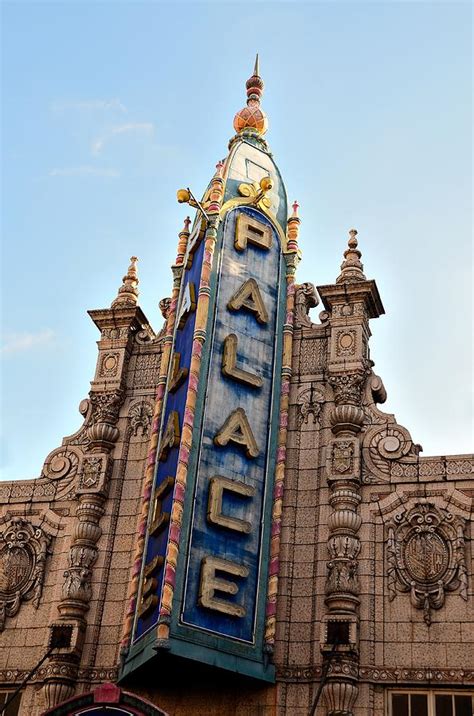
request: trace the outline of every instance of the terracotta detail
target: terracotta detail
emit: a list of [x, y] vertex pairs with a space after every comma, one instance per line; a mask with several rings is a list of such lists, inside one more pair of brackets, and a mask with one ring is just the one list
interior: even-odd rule
[[6, 618], [15, 616], [19, 610], [22, 602], [32, 600], [34, 607], [38, 610], [42, 593], [47, 556], [50, 550], [51, 536], [40, 527], [35, 526], [25, 519], [18, 517], [13, 517], [0, 533], [0, 632], [4, 629]]
[[454, 516], [447, 508], [440, 508], [426, 500], [416, 502], [410, 510], [398, 512], [388, 526], [387, 554], [388, 566], [387, 576], [390, 601], [394, 600], [398, 591], [409, 592], [412, 605], [418, 609], [423, 609], [425, 623], [431, 624], [433, 609], [439, 609], [444, 605], [446, 592], [457, 591], [463, 600], [467, 601], [467, 571], [465, 558], [464, 519]]

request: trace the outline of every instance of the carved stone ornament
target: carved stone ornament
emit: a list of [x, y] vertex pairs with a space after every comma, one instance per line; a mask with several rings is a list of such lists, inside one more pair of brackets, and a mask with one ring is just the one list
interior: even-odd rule
[[92, 392], [90, 395], [90, 400], [92, 407], [92, 413], [91, 418], [93, 423], [104, 422], [114, 425], [116, 423], [123, 400], [123, 391], [119, 390], [113, 390], [115, 391]]
[[334, 440], [331, 446], [331, 455], [330, 474], [333, 476], [341, 476], [350, 474], [354, 472], [355, 468], [354, 464], [357, 450], [358, 453], [358, 445], [356, 441], [350, 438], [348, 439], [340, 439]]
[[363, 450], [364, 460], [368, 473], [364, 478], [364, 482], [374, 482], [379, 478], [386, 482], [396, 478], [400, 480], [412, 480], [417, 478], [420, 446], [413, 443], [411, 436], [407, 429], [396, 423], [390, 423], [383, 426], [375, 426], [366, 432], [364, 437]]
[[130, 426], [132, 430], [132, 434], [135, 436], [139, 435], [144, 438], [148, 436], [152, 420], [153, 413], [153, 409], [150, 403], [144, 401], [135, 403], [129, 409]]
[[295, 327], [311, 327], [312, 323], [308, 315], [310, 308], [316, 307], [319, 302], [315, 287], [312, 283], [306, 282], [296, 287], [295, 302]]
[[361, 393], [363, 385], [365, 381], [365, 373], [361, 372], [355, 372], [348, 374], [330, 375], [328, 380], [334, 391], [335, 401], [338, 406], [340, 403], [358, 405], [361, 401]]
[[99, 377], [111, 378], [117, 375], [120, 359], [120, 353], [116, 351], [111, 352], [105, 352], [101, 355], [100, 362], [99, 373]]
[[411, 602], [415, 608], [423, 609], [425, 623], [431, 625], [431, 610], [441, 608], [444, 604], [446, 592], [457, 591], [462, 598], [467, 601], [467, 571], [465, 562], [464, 519], [455, 516], [446, 509], [438, 507], [426, 500], [420, 500], [408, 511], [398, 512], [388, 526], [387, 556], [388, 564], [388, 588], [390, 602], [396, 597], [397, 591], [410, 592]]
[[304, 424], [308, 424], [309, 417], [312, 416], [314, 422], [316, 423], [319, 419], [322, 407], [325, 401], [324, 391], [322, 387], [311, 383], [310, 387], [303, 390], [298, 394], [297, 405], [298, 414], [297, 415], [298, 427]]
[[325, 590], [327, 595], [335, 593], [345, 592], [357, 596], [359, 593], [358, 568], [358, 562], [355, 560], [338, 559], [330, 561], [327, 565], [328, 572], [327, 577]]
[[39, 605], [42, 592], [46, 559], [51, 538], [42, 528], [34, 526], [22, 518], [14, 516], [0, 535], [0, 631], [3, 631], [6, 618], [16, 615], [22, 602], [32, 600], [36, 609]]
[[52, 480], [55, 486], [55, 500], [61, 500], [68, 499], [71, 495], [74, 489], [77, 474], [80, 469], [82, 460], [82, 454], [78, 449], [68, 446], [54, 449], [46, 459], [43, 467], [40, 480]]
[[142, 329], [135, 334], [135, 340], [137, 344], [142, 345], [147, 345], [153, 342], [157, 336], [149, 324], [142, 326]]

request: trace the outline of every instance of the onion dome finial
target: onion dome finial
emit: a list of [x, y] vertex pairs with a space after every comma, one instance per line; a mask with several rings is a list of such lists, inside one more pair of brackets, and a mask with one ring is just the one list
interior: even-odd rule
[[234, 129], [238, 134], [245, 133], [256, 134], [262, 136], [267, 131], [268, 125], [267, 117], [260, 107], [260, 99], [263, 93], [264, 83], [259, 74], [259, 58], [257, 53], [253, 73], [246, 83], [247, 97], [247, 106], [242, 109], [235, 115], [234, 122]]

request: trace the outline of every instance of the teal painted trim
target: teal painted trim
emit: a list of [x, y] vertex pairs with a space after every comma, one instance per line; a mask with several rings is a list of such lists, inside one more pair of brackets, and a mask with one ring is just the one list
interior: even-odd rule
[[[119, 673], [118, 684], [124, 682], [136, 671], [147, 664], [167, 660], [174, 656], [187, 659], [228, 671], [268, 683], [276, 683], [276, 672], [273, 664], [267, 663], [217, 651], [211, 646], [192, 643], [181, 639], [171, 638], [167, 643], [167, 649], [160, 648], [155, 638], [152, 638], [143, 649], [131, 649], [128, 656]], [[132, 655], [132, 651], [138, 652]]]
[[144, 665], [152, 658], [156, 657], [155, 643], [156, 645], [156, 635], [153, 630], [133, 644], [129, 649], [119, 671], [118, 684], [137, 669]]
[[169, 653], [188, 659], [240, 674], [269, 683], [275, 683], [276, 679], [275, 668], [272, 664], [266, 664], [248, 659], [241, 658], [227, 653], [217, 652], [212, 648], [187, 642], [180, 639], [171, 638]]

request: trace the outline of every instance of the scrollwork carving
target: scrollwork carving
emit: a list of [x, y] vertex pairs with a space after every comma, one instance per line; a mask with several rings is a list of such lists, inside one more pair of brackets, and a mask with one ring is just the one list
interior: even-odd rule
[[309, 317], [309, 312], [310, 308], [316, 307], [319, 302], [315, 287], [312, 283], [306, 282], [296, 287], [295, 300], [295, 327], [311, 327], [312, 323]]
[[[51, 452], [48, 456], [43, 467], [41, 477], [36, 487], [39, 487], [43, 480], [50, 480], [55, 482], [55, 491], [54, 496], [56, 500], [67, 499], [73, 491], [77, 473], [81, 465], [82, 455], [80, 451], [75, 448], [69, 447], [61, 447]], [[34, 493], [37, 494], [37, 488]]]
[[376, 426], [369, 430], [364, 437], [363, 452], [366, 466], [369, 474], [365, 476], [365, 481], [374, 481], [370, 475], [374, 475], [388, 481], [392, 477], [397, 478], [416, 479], [418, 474], [418, 455], [421, 447], [413, 443], [409, 432], [403, 427], [395, 423], [390, 423], [383, 426]]

